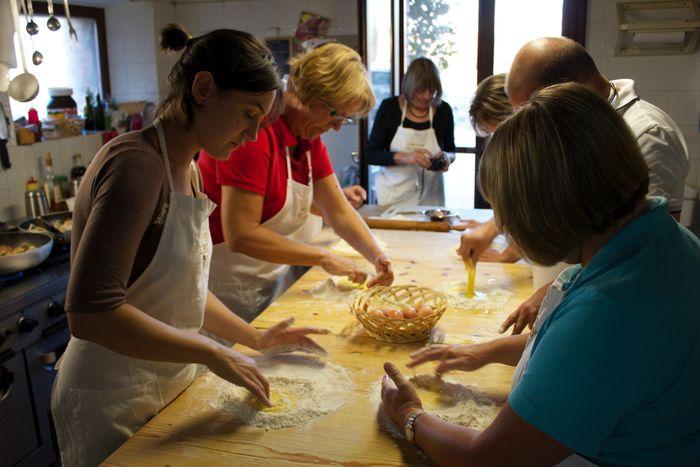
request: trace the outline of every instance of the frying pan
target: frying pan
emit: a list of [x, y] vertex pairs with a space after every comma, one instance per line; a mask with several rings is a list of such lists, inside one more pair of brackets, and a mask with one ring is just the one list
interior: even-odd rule
[[5, 245], [13, 247], [17, 247], [23, 245], [30, 245], [36, 247], [25, 252], [8, 256], [0, 256], [0, 274], [8, 274], [25, 270], [38, 265], [44, 261], [50, 254], [53, 244], [53, 239], [50, 235], [42, 233], [26, 232], [6, 232], [0, 234], [0, 245]]
[[[72, 219], [72, 211], [63, 211], [61, 212], [53, 213], [41, 216], [39, 217], [51, 225], [58, 220]], [[24, 221], [19, 224], [19, 228], [23, 231], [28, 232], [34, 231], [29, 229], [32, 224], [32, 218]], [[68, 229], [62, 232], [66, 244], [70, 245], [72, 229]]]

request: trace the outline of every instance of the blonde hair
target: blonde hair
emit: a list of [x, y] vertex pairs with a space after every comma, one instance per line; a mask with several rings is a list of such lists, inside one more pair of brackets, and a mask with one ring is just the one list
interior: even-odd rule
[[497, 223], [529, 259], [539, 264], [550, 265], [563, 259], [593, 236], [609, 231], [618, 220], [632, 212], [648, 191], [649, 170], [632, 133], [620, 115], [602, 98], [583, 84], [567, 83], [549, 87], [535, 92], [528, 102], [497, 128], [486, 148], [480, 164], [480, 186], [485, 197], [493, 206]]
[[496, 127], [509, 117], [512, 113], [512, 109], [505, 91], [506, 79], [506, 75], [502, 73], [487, 77], [478, 84], [474, 98], [470, 106], [469, 113], [472, 126], [475, 130], [480, 132], [485, 133], [484, 125]]
[[291, 58], [290, 63], [290, 73], [288, 83], [288, 90], [296, 95], [305, 106], [324, 104], [336, 105], [340, 106], [360, 102], [361, 106], [356, 115], [360, 117], [367, 115], [375, 104], [375, 98], [372, 91], [367, 71], [364, 66], [359, 55], [351, 48], [341, 44], [332, 43], [321, 46], [299, 57]]

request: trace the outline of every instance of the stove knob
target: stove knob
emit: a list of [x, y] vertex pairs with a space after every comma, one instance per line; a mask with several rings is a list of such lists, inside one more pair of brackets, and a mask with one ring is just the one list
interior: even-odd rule
[[20, 333], [29, 333], [40, 324], [38, 321], [32, 318], [23, 316], [18, 319], [17, 326]]
[[59, 302], [55, 301], [51, 301], [47, 306], [47, 313], [52, 317], [57, 317], [65, 313], [65, 311], [63, 307]]

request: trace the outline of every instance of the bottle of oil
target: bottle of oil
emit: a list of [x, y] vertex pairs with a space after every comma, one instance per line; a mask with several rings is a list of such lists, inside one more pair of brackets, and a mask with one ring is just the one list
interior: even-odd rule
[[43, 187], [46, 197], [47, 203], [50, 208], [53, 208], [56, 200], [54, 191], [55, 185], [55, 176], [53, 170], [53, 163], [51, 153], [47, 152], [44, 159], [45, 170], [43, 183]]

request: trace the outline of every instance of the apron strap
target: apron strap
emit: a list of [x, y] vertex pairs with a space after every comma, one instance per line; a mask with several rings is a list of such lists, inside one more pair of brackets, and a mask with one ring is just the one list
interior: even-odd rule
[[432, 129], [433, 129], [433, 107], [431, 104], [429, 107], [429, 120], [430, 124], [429, 128]]
[[306, 154], [307, 158], [308, 170], [308, 175], [309, 185], [313, 187], [313, 178], [312, 171], [311, 156], [310, 151], [307, 151]]
[[154, 126], [158, 135], [159, 143], [161, 149], [161, 155], [164, 161], [169, 188], [170, 192], [174, 192], [174, 187], [168, 155], [164, 132], [161, 118], [157, 118], [154, 122]]
[[293, 179], [292, 178], [291, 162], [290, 158], [289, 147], [285, 147], [286, 158], [287, 174], [287, 178], [288, 182]]
[[406, 118], [406, 113], [407, 105], [403, 105], [405, 106], [401, 107], [402, 113], [400, 123], [400, 125], [398, 126], [402, 127], [404, 126], [404, 122]]
[[[288, 183], [292, 181], [292, 176], [291, 161], [288, 147], [285, 148], [286, 154], [286, 159]], [[306, 151], [306, 155], [308, 167], [308, 177], [309, 185], [312, 186], [313, 184], [313, 180], [311, 160], [311, 156], [310, 151]]]

